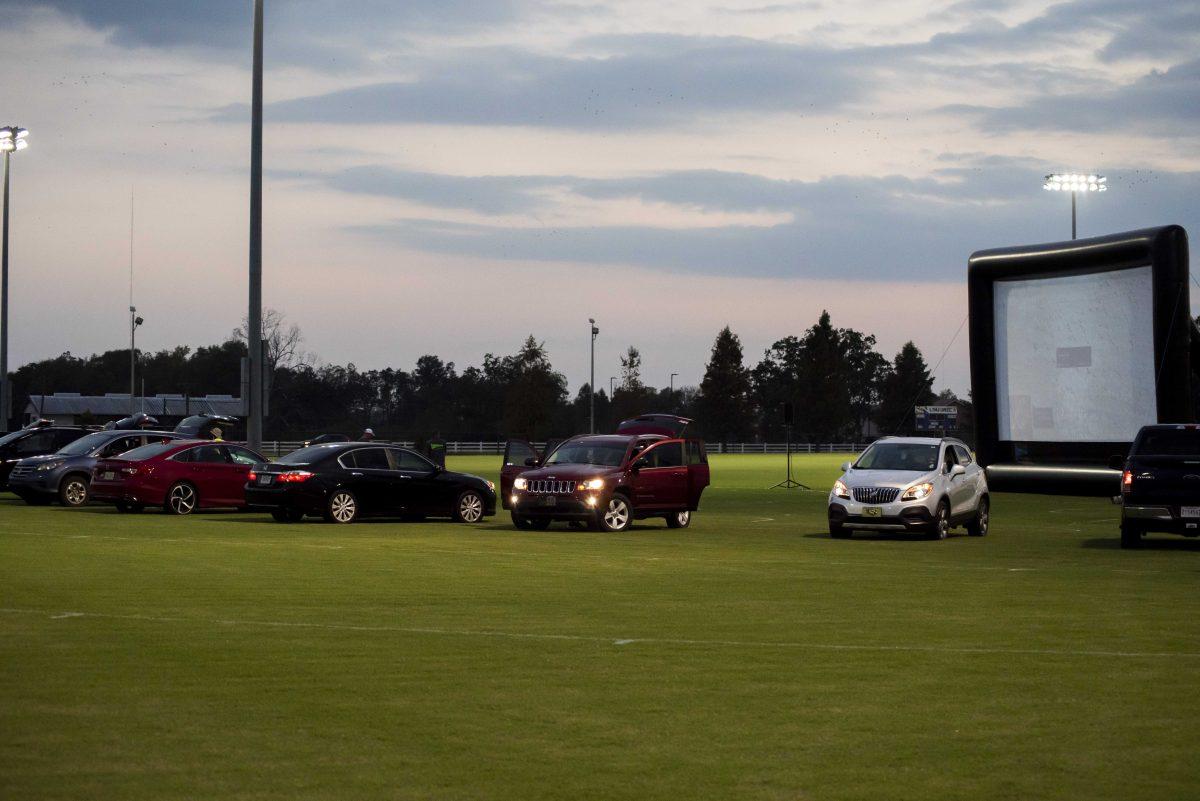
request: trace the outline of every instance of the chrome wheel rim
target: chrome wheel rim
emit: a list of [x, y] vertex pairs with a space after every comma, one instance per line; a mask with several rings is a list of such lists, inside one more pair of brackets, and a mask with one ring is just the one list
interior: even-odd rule
[[944, 539], [948, 537], [949, 527], [948, 512], [944, 506], [940, 508], [937, 523], [937, 537], [940, 539]]
[[686, 511], [677, 513], [677, 521], [680, 526], [687, 526], [690, 521], [690, 511]]
[[347, 493], [338, 493], [332, 499], [330, 505], [331, 514], [337, 522], [342, 523], [350, 522], [354, 517], [356, 513], [356, 506], [354, 498]]
[[981, 535], [986, 534], [988, 530], [989, 522], [989, 507], [985, 502], [980, 509], [978, 517], [978, 528]]
[[67, 503], [72, 506], [77, 506], [81, 505], [86, 501], [87, 495], [87, 487], [81, 480], [75, 479], [68, 482], [64, 490], [64, 496]]
[[618, 498], [613, 498], [609, 503], [604, 515], [604, 522], [606, 527], [612, 530], [618, 530], [624, 528], [629, 519], [629, 513], [627, 504], [622, 500]]
[[483, 512], [483, 506], [481, 498], [477, 495], [473, 493], [466, 493], [460, 501], [459, 510], [460, 517], [463, 521], [471, 523], [477, 522], [482, 518]]
[[195, 492], [189, 485], [178, 485], [171, 490], [169, 501], [171, 508], [176, 514], [185, 515], [190, 513], [194, 510], [196, 499]]

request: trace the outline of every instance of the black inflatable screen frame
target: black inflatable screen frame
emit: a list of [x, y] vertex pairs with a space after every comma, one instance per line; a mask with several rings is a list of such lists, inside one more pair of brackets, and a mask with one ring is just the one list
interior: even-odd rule
[[1155, 360], [1157, 420], [1147, 420], [1146, 424], [1193, 422], [1191, 375], [1192, 322], [1190, 318], [1187, 234], [1181, 226], [1172, 225], [1086, 239], [977, 251], [968, 261], [968, 290], [971, 373], [976, 426], [976, 452], [979, 463], [987, 469], [991, 486], [1002, 489], [1037, 489], [1044, 492], [1084, 492], [1090, 494], [1113, 494], [1117, 489], [1117, 472], [1106, 467], [1112, 455], [1128, 453], [1130, 442], [1013, 442], [1000, 440], [996, 392], [996, 360], [994, 314], [994, 286], [997, 281], [1045, 278], [1094, 273], [1151, 266], [1152, 272], [1153, 335]]

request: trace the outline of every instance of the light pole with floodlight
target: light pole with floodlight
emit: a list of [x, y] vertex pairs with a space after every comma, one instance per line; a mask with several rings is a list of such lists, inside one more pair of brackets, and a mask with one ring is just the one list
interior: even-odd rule
[[136, 307], [132, 306], [129, 307], [130, 315], [130, 338], [131, 345], [130, 349], [131, 353], [130, 372], [130, 397], [131, 401], [130, 410], [131, 415], [136, 414], [138, 410], [136, 400], [136, 346], [135, 344], [137, 328], [144, 323], [144, 319], [136, 314]]
[[9, 275], [8, 256], [9, 245], [10, 183], [9, 179], [10, 157], [13, 152], [23, 150], [28, 146], [26, 129], [13, 125], [0, 128], [0, 150], [4, 155], [2, 244], [0, 244], [0, 320], [0, 429], [7, 430], [11, 416], [11, 387], [8, 376]]
[[615, 391], [614, 387], [615, 381], [617, 377], [613, 376], [610, 379], [610, 388], [609, 399], [611, 403], [611, 401]]
[[591, 341], [590, 376], [589, 383], [589, 433], [595, 434], [595, 406], [594, 401], [595, 391], [594, 387], [595, 353], [595, 343], [599, 330], [595, 323], [595, 319], [589, 318]]
[[1077, 239], [1076, 208], [1076, 196], [1078, 192], [1107, 192], [1106, 176], [1091, 174], [1050, 174], [1045, 177], [1043, 188], [1048, 191], [1069, 191], [1071, 195], [1071, 240]]
[[252, 59], [252, 113], [250, 169], [249, 292], [248, 327], [247, 334], [249, 379], [245, 402], [247, 407], [247, 443], [251, 449], [261, 449], [263, 431], [264, 387], [264, 368], [262, 334], [262, 209], [263, 145], [262, 141], [263, 69], [263, 0], [254, 0], [253, 12]]

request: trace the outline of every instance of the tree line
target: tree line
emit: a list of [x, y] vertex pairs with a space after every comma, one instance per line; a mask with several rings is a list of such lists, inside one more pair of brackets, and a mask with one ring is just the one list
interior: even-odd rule
[[[631, 345], [621, 359], [620, 382], [611, 393], [599, 386], [594, 399], [597, 432], [612, 431], [618, 421], [647, 412], [667, 412], [695, 418], [699, 432], [711, 441], [783, 440], [785, 402], [796, 410], [792, 438], [798, 442], [861, 441], [873, 430], [886, 434], [911, 432], [913, 405], [959, 402], [952, 393], [933, 394], [933, 377], [920, 351], [909, 341], [890, 361], [876, 350], [876, 337], [849, 328], [834, 328], [826, 311], [810, 329], [776, 341], [755, 365], [748, 366], [740, 339], [728, 326], [717, 334], [700, 387], [653, 388], [642, 381], [640, 351]], [[544, 344], [530, 334], [512, 355], [485, 354], [481, 364], [461, 369], [435, 355], [421, 356], [411, 370], [390, 368], [362, 370], [353, 365], [317, 364], [315, 358], [301, 350], [301, 330], [270, 310], [264, 317], [264, 340], [271, 377], [270, 409], [264, 434], [270, 439], [292, 439], [325, 432], [353, 433], [370, 426], [382, 437], [407, 440], [435, 437], [460, 440], [496, 440], [518, 435], [540, 440], [589, 431], [589, 386], [585, 383], [572, 397], [565, 376], [554, 369]], [[184, 346], [137, 354], [139, 382], [148, 396], [163, 393], [239, 395], [246, 336], [244, 325], [220, 344], [192, 349]], [[97, 396], [128, 388], [129, 349], [81, 357], [68, 354], [24, 365], [12, 375], [14, 399], [66, 391]]]

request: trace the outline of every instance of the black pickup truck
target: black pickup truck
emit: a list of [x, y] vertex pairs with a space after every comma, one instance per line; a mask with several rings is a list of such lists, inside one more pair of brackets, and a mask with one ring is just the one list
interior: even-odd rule
[[1150, 532], [1166, 532], [1191, 537], [1200, 537], [1200, 424], [1160, 424], [1145, 426], [1139, 431], [1126, 457], [1114, 456], [1110, 466], [1121, 471], [1121, 544], [1123, 548], [1140, 548], [1143, 535]]

